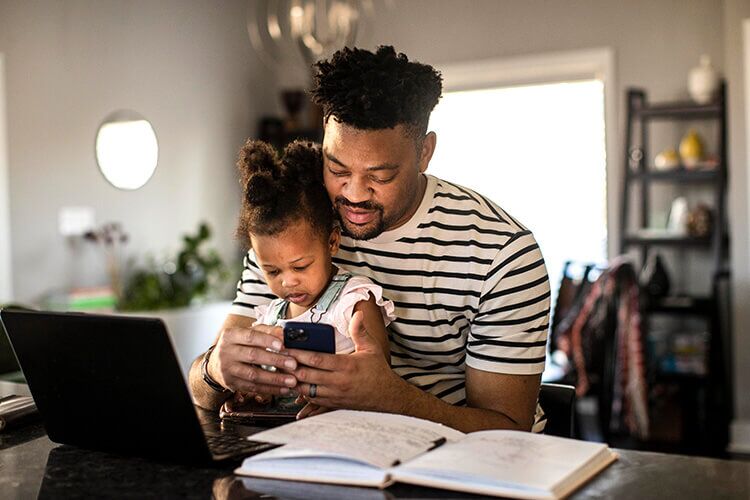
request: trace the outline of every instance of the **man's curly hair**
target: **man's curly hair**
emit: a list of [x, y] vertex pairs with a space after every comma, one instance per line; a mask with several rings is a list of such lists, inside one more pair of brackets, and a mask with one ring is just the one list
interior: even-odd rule
[[419, 139], [426, 133], [430, 114], [441, 96], [442, 80], [441, 74], [431, 66], [409, 61], [406, 55], [396, 52], [392, 46], [380, 46], [375, 53], [361, 49], [347, 47], [336, 52], [330, 60], [321, 61], [315, 64], [314, 86], [311, 92], [313, 101], [322, 107], [326, 121], [332, 116], [339, 122], [364, 130], [392, 128], [400, 124], [405, 125], [410, 134]]

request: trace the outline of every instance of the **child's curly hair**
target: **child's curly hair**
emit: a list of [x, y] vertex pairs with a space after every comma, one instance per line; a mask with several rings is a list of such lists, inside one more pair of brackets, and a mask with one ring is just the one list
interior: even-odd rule
[[320, 146], [310, 142], [296, 141], [286, 146], [281, 160], [272, 146], [262, 141], [249, 139], [241, 149], [237, 165], [240, 175], [240, 183], [244, 192], [237, 231], [237, 236], [249, 247], [250, 235], [274, 235], [283, 231], [291, 224], [301, 220], [305, 221], [322, 237], [327, 239], [335, 227], [335, 216], [333, 207], [323, 183], [322, 170], [323, 161]]
[[431, 66], [411, 61], [402, 53], [397, 53], [392, 46], [379, 46], [375, 53], [363, 49], [346, 47], [338, 51], [329, 59], [315, 63], [314, 87], [311, 91], [313, 101], [322, 107], [326, 120], [332, 116], [339, 122], [364, 130], [392, 128], [402, 123], [413, 138], [419, 138], [426, 133], [430, 114], [440, 98], [442, 90], [442, 76]]

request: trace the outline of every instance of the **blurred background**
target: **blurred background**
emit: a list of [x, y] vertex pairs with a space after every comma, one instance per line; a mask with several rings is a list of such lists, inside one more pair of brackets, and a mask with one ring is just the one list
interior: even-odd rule
[[[370, 48], [385, 44], [443, 71], [445, 93], [429, 124], [439, 137], [430, 173], [483, 192], [534, 231], [547, 261], [556, 303], [547, 379], [577, 383], [585, 370], [594, 384], [579, 394], [580, 436], [628, 446], [722, 456], [750, 452], [750, 310], [750, 259], [748, 190], [750, 6], [746, 0], [569, 0], [457, 0], [223, 0], [0, 0], [0, 303], [64, 310], [148, 312], [166, 319], [184, 367], [213, 339], [233, 295], [244, 252], [234, 235], [240, 193], [234, 164], [239, 148], [248, 137], [263, 138], [279, 146], [296, 137], [320, 140], [320, 113], [307, 101], [311, 62], [347, 44]], [[617, 321], [634, 282], [641, 304], [625, 312], [640, 315], [648, 431], [630, 422], [633, 401], [621, 393], [616, 345], [625, 326]], [[591, 330], [585, 367], [572, 364], [571, 329], [587, 296], [612, 322]], [[614, 267], [615, 257], [625, 254], [633, 276]], [[609, 281], [615, 291], [598, 297], [594, 284]]]

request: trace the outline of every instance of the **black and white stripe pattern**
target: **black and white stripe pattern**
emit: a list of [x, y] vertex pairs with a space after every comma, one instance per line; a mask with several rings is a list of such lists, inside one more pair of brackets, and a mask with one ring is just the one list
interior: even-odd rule
[[[452, 404], [463, 405], [466, 400], [464, 374], [466, 365], [485, 371], [510, 374], [539, 374], [544, 368], [549, 313], [550, 287], [541, 252], [532, 234], [499, 207], [471, 190], [428, 176], [428, 186], [424, 201], [413, 218], [403, 226], [366, 241], [343, 237], [341, 247], [334, 260], [336, 264], [354, 273], [367, 276], [384, 289], [384, 295], [395, 303], [397, 319], [389, 326], [393, 369], [406, 380]], [[249, 254], [245, 259], [245, 266], [232, 313], [252, 316], [252, 307], [274, 297], [262, 281], [262, 275]]]

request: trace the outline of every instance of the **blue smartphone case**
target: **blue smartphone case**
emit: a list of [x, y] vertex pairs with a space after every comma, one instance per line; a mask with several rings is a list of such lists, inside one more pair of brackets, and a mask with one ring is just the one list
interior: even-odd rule
[[283, 330], [284, 334], [284, 344], [285, 348], [299, 349], [334, 354], [335, 352], [335, 338], [334, 329], [331, 325], [320, 323], [294, 322], [287, 322], [284, 326]]

